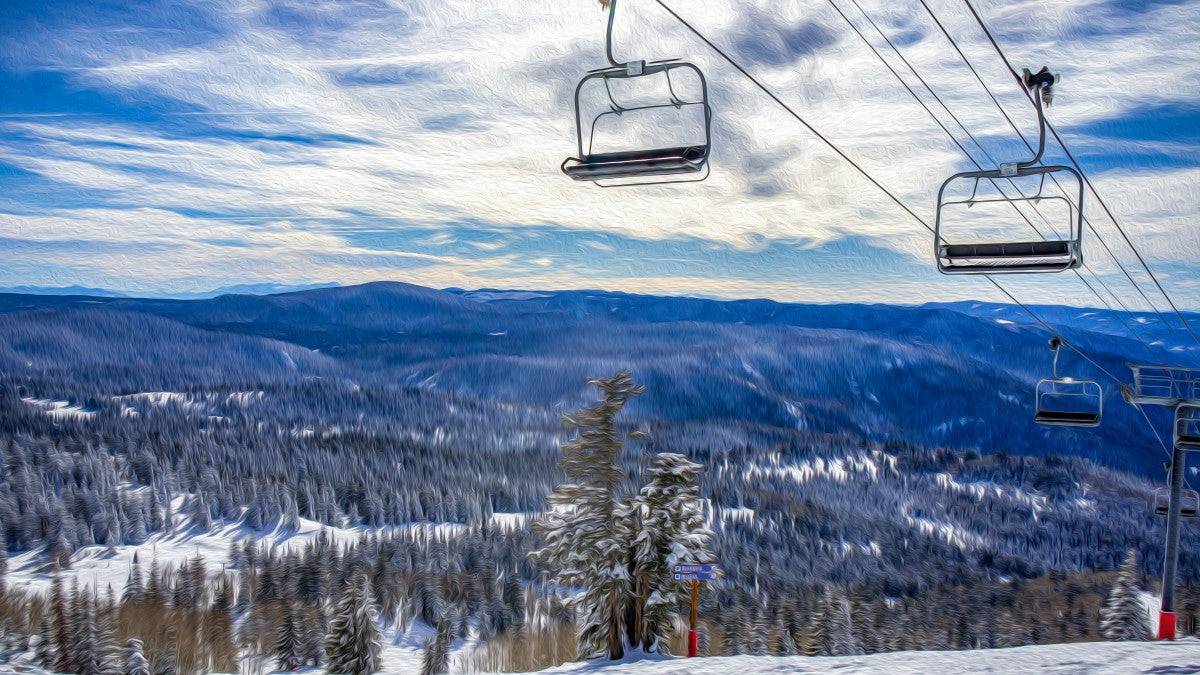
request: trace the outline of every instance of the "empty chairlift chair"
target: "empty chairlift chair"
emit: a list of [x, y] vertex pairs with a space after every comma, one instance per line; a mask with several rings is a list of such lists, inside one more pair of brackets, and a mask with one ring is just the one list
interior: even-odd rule
[[[1024, 70], [1023, 83], [1033, 99], [1039, 126], [1038, 147], [1030, 160], [1001, 164], [999, 169], [961, 172], [947, 179], [939, 189], [935, 223], [935, 254], [939, 271], [948, 274], [987, 274], [1057, 272], [1075, 268], [1082, 264], [1083, 184], [1081, 175], [1072, 167], [1060, 165], [1039, 166], [1045, 147], [1046, 125], [1042, 103], [1049, 106], [1053, 85], [1059, 79], [1043, 67], [1037, 74]], [[1026, 220], [1048, 238], [1040, 241], [1025, 240], [1025, 235], [1016, 238], [1010, 231]], [[1047, 192], [1048, 177], [1061, 189], [1059, 195]], [[1008, 182], [1016, 195], [1006, 194], [999, 182]], [[1036, 210], [1040, 205], [1050, 211], [1049, 216]], [[1021, 206], [1032, 207], [1033, 214], [1022, 211]]]
[[[1180, 494], [1180, 517], [1194, 518], [1200, 515], [1200, 496], [1193, 489], [1183, 488]], [[1170, 496], [1168, 488], [1157, 488], [1154, 493], [1153, 504], [1155, 514], [1162, 516], [1168, 515], [1170, 510]]]
[[1189, 405], [1180, 405], [1176, 412], [1174, 443], [1178, 446], [1190, 451], [1200, 451], [1200, 407]]
[[1056, 370], [1062, 342], [1060, 338], [1056, 337], [1049, 342], [1054, 354], [1052, 377], [1038, 382], [1035, 397], [1035, 423], [1052, 426], [1091, 427], [1098, 426], [1102, 418], [1103, 402], [1103, 390], [1098, 383], [1088, 380], [1080, 380], [1069, 377], [1060, 377]]
[[[709, 102], [707, 83], [701, 70], [693, 64], [677, 60], [616, 62], [612, 50], [612, 36], [617, 0], [610, 0], [606, 40], [606, 54], [610, 65], [587, 73], [576, 87], [574, 101], [576, 124], [577, 156], [564, 160], [560, 169], [572, 179], [592, 182], [605, 187], [703, 181], [707, 177], [711, 140], [712, 111]], [[636, 147], [621, 146], [597, 150], [598, 140], [606, 123], [639, 119], [653, 121], [665, 112], [674, 124], [645, 124]], [[619, 103], [613, 94], [612, 82], [649, 82], [655, 80], [661, 95], [651, 102]], [[684, 73], [692, 73], [698, 90], [692, 98], [681, 98], [675, 89], [684, 84], [677, 76]], [[588, 90], [604, 103], [589, 121], [584, 114], [585, 101], [581, 97]], [[676, 133], [665, 147], [657, 147], [649, 137], [668, 130]], [[691, 133], [680, 137], [681, 128], [688, 126], [690, 117], [694, 127]]]

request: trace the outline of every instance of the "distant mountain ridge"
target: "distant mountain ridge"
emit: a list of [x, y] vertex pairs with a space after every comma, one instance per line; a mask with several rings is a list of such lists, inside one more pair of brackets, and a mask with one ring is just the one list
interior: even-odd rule
[[[155, 358], [169, 363], [172, 349], [206, 351], [193, 357], [218, 369], [239, 340], [264, 337], [321, 357], [301, 369], [317, 376], [431, 390], [547, 411], [572, 409], [587, 398], [586, 379], [628, 367], [650, 392], [633, 404], [632, 413], [678, 443], [716, 439], [726, 446], [771, 443], [795, 430], [854, 433], [881, 441], [898, 440], [922, 445], [1034, 454], [1056, 453], [1083, 456], [1146, 474], [1159, 471], [1161, 449], [1136, 412], [1121, 402], [1117, 385], [1087, 363], [1064, 354], [1062, 371], [1102, 381], [1107, 393], [1105, 424], [1096, 429], [1057, 430], [1032, 424], [1032, 387], [1050, 368], [1049, 335], [1017, 307], [984, 303], [954, 303], [917, 306], [783, 303], [765, 300], [725, 301], [593, 291], [442, 291], [394, 281], [261, 295], [230, 295], [192, 300], [0, 294], [0, 311], [10, 318], [0, 330], [0, 369], [19, 373], [43, 362], [28, 358], [54, 341], [56, 321], [77, 338], [74, 349], [86, 351], [89, 330], [111, 348], [101, 352], [112, 368], [120, 366], [122, 349], [137, 355], [143, 377], [153, 378]], [[1175, 332], [1142, 315], [1044, 305], [1033, 308], [1111, 374], [1127, 378], [1126, 361], [1187, 363], [1195, 358]], [[149, 315], [194, 329], [228, 335], [233, 342], [215, 347], [175, 330], [114, 332], [112, 325], [132, 326], [129, 315]], [[85, 359], [59, 344], [52, 349], [64, 371]], [[1133, 338], [1123, 328], [1131, 322], [1140, 328]]]
[[133, 297], [183, 299], [206, 299], [231, 294], [247, 294], [262, 295], [339, 286], [334, 282], [326, 282], [306, 284], [284, 284], [265, 282], [257, 283], [238, 284], [220, 287], [206, 291], [156, 292], [143, 294], [100, 288], [74, 285], [57, 287], [53, 286], [21, 285], [0, 288], [0, 293], [47, 295], [77, 295], [97, 297]]

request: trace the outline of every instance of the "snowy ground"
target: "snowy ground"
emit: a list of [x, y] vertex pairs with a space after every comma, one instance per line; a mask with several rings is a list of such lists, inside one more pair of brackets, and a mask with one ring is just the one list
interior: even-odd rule
[[[261, 547], [275, 551], [304, 547], [324, 529], [331, 540], [346, 545], [356, 542], [362, 535], [405, 529], [423, 528], [443, 536], [452, 536], [465, 531], [466, 526], [454, 523], [416, 523], [381, 529], [328, 527], [301, 517], [296, 529], [251, 529], [239, 523], [219, 523], [207, 531], [196, 530], [179, 512], [183, 507], [185, 497], [177, 497], [172, 504], [176, 528], [171, 532], [157, 532], [140, 545], [111, 547], [93, 546], [83, 548], [73, 553], [71, 569], [62, 572], [66, 585], [76, 578], [82, 587], [94, 589], [102, 596], [110, 585], [118, 596], [122, 593], [136, 553], [144, 575], [148, 571], [152, 560], [157, 559], [160, 566], [177, 568], [189, 558], [199, 555], [206, 563], [210, 576], [220, 574], [228, 560], [230, 543], [248, 538], [257, 541]], [[44, 592], [50, 587], [50, 576], [42, 549], [36, 549], [12, 556], [8, 562], [7, 584], [10, 589]], [[526, 526], [531, 514], [515, 513], [495, 513], [492, 518], [493, 526], [505, 530]]]
[[1200, 672], [1200, 641], [1189, 639], [1167, 643], [1087, 643], [1064, 645], [1045, 645], [993, 650], [926, 652], [899, 652], [853, 657], [721, 657], [694, 659], [646, 660], [604, 664], [600, 663], [570, 664], [543, 672], [618, 675], [633, 673], [640, 675], [698, 675], [812, 673], [843, 673], [893, 675], [919, 674], [1026, 673], [1128, 674], [1147, 673], [1178, 675]]

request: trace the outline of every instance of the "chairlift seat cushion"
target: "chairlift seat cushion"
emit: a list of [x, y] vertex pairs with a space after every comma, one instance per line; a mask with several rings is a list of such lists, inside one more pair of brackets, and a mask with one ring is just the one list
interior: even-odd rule
[[[1184, 506], [1180, 508], [1180, 517], [1191, 518], [1197, 517], [1200, 513], [1195, 506]], [[1164, 504], [1160, 505], [1156, 505], [1154, 510], [1156, 515], [1164, 516], [1169, 514], [1169, 506]]]
[[1035, 415], [1035, 422], [1048, 425], [1069, 426], [1093, 426], [1099, 424], [1100, 416], [1097, 412], [1053, 411], [1038, 411]]
[[990, 259], [1001, 258], [1010, 259], [1055, 258], [1071, 256], [1070, 241], [1037, 241], [1032, 242], [962, 244], [946, 244], [941, 247], [943, 257], [950, 259]]
[[1180, 444], [1178, 445], [1196, 448], [1200, 448], [1200, 436], [1192, 435], [1180, 435], [1176, 441]]
[[590, 180], [693, 173], [702, 171], [707, 160], [708, 152], [707, 145], [589, 154], [580, 159], [569, 159], [563, 166], [564, 173], [576, 180]]

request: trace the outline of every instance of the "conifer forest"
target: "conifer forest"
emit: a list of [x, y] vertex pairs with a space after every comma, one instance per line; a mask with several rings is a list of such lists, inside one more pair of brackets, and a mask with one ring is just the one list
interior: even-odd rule
[[[703, 655], [851, 655], [906, 650], [965, 650], [1152, 637], [1142, 595], [1159, 590], [1164, 520], [1153, 512], [1154, 458], [1131, 457], [1110, 430], [1046, 433], [1028, 422], [1030, 376], [1008, 366], [1040, 341], [1030, 326], [997, 324], [986, 311], [949, 305], [895, 310], [889, 325], [872, 325], [861, 307], [744, 307], [713, 301], [566, 293], [530, 298], [379, 285], [178, 302], [0, 294], [0, 532], [4, 536], [3, 657], [7, 662], [63, 673], [370, 672], [527, 672], [577, 660], [687, 654], [689, 585], [672, 578], [675, 564], [717, 564], [723, 574], [700, 592], [698, 650]], [[1200, 632], [1200, 537], [1185, 525], [1180, 556], [1179, 634]], [[947, 360], [924, 339], [982, 343], [998, 330], [1010, 335], [1011, 346]], [[970, 377], [971, 401], [921, 377], [932, 361]], [[999, 419], [1011, 429], [1006, 438], [965, 445], [963, 428]], [[1119, 354], [1120, 342], [1100, 326], [1087, 339]], [[905, 433], [914, 415], [924, 420], [924, 434]], [[821, 394], [850, 386], [855, 398]]]

